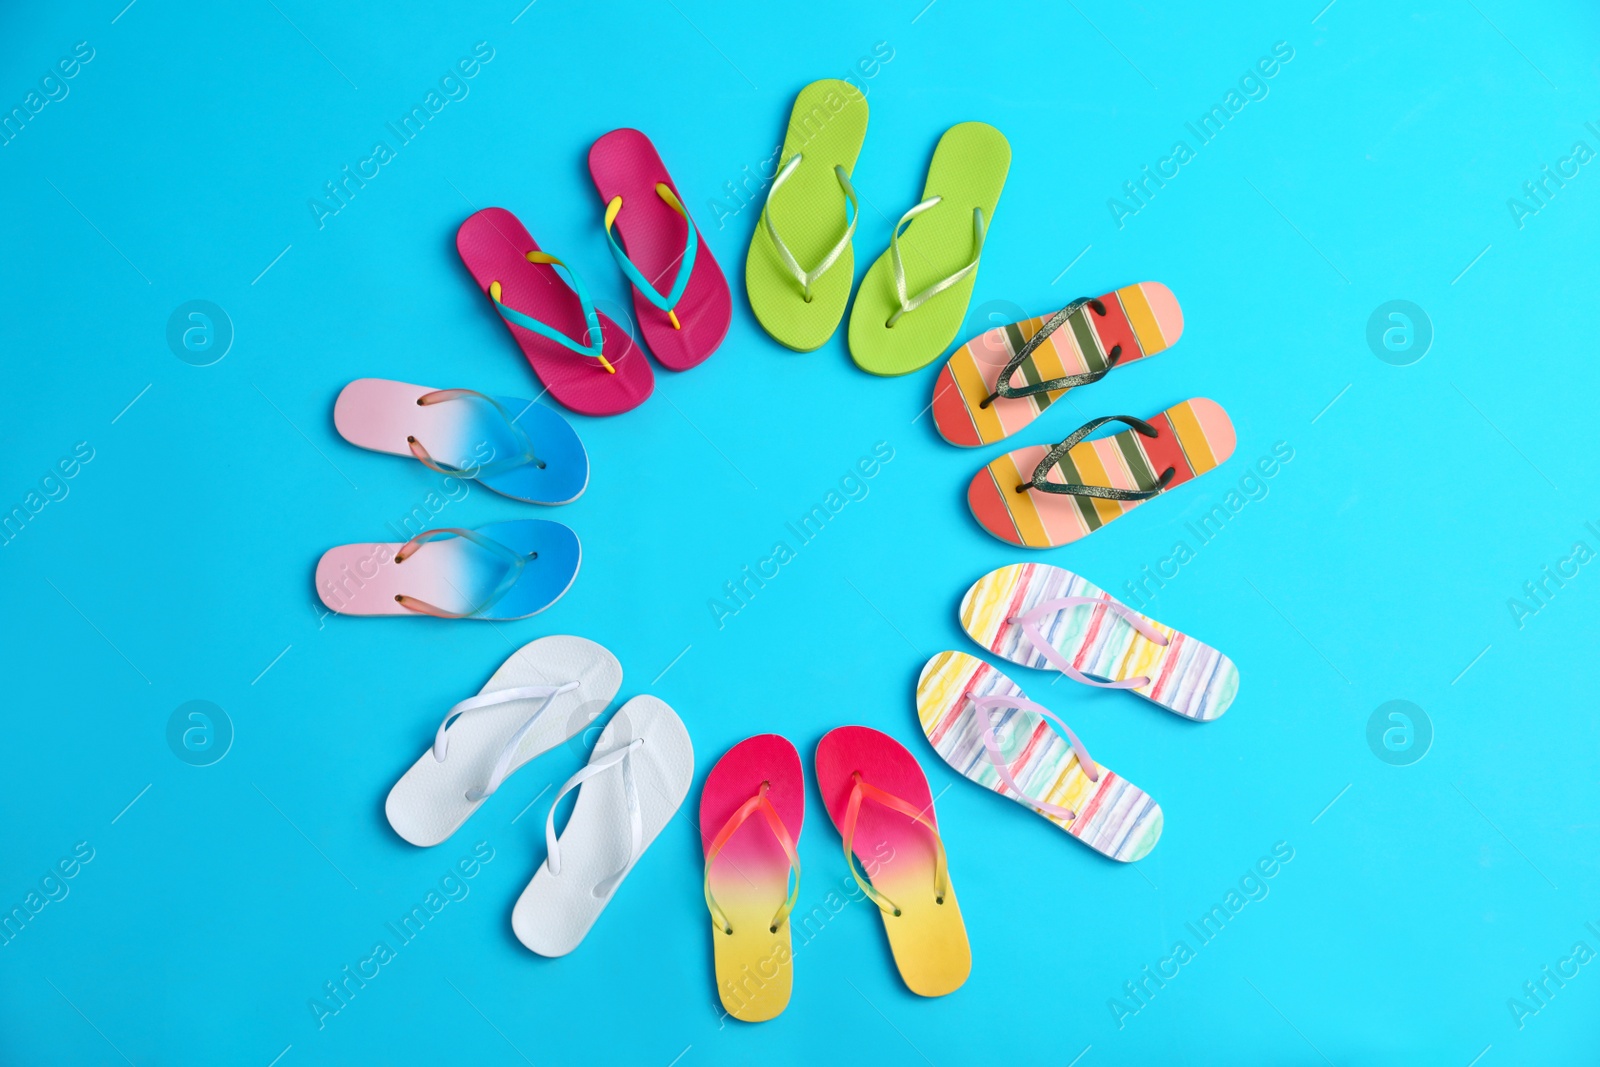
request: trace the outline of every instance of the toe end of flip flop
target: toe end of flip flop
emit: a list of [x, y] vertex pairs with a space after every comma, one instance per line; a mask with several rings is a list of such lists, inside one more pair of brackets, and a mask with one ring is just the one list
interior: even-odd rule
[[1215, 461], [1219, 465], [1231, 457], [1236, 447], [1236, 432], [1229, 416], [1220, 404], [1208, 398], [1199, 397], [1188, 400], [1188, 405], [1199, 425]]
[[976, 520], [990, 534], [1008, 543], [1021, 547], [1027, 547], [1019, 536], [1000, 490], [988, 468], [984, 468], [977, 473], [968, 487], [968, 504]]
[[1142, 282], [1137, 286], [1149, 307], [1160, 335], [1159, 345], [1145, 345], [1142, 335], [1139, 339], [1147, 354], [1161, 351], [1174, 345], [1181, 337], [1184, 327], [1184, 317], [1176, 298], [1168, 287], [1158, 282]]
[[981, 436], [952, 371], [947, 364], [936, 379], [931, 407], [936, 428], [947, 442], [962, 447], [977, 447], [985, 443]]
[[1164, 814], [1159, 805], [1152, 804], [1151, 812], [1137, 833], [1129, 839], [1125, 848], [1112, 858], [1125, 862], [1132, 863], [1144, 858], [1153, 850], [1161, 835], [1164, 825]]

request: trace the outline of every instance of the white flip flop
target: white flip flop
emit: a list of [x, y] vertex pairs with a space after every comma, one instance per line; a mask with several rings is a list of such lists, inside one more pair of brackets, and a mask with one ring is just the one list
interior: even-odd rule
[[385, 809], [389, 824], [402, 839], [419, 846], [434, 846], [449, 838], [509, 776], [526, 763], [584, 730], [604, 711], [621, 687], [623, 669], [613, 654], [594, 641], [574, 636], [547, 636], [531, 642], [512, 654], [476, 695], [449, 708], [432, 745], [400, 779], [388, 794]]
[[[693, 749], [685, 725], [665, 702], [646, 694], [629, 700], [610, 720], [596, 744], [588, 764], [569, 779], [552, 801], [547, 822], [547, 858], [516, 902], [511, 921], [516, 936], [529, 949], [545, 957], [565, 956], [579, 945], [642, 854], [676, 812], [686, 796], [694, 775]], [[558, 838], [555, 829], [555, 808], [562, 795], [582, 785], [567, 826]]]

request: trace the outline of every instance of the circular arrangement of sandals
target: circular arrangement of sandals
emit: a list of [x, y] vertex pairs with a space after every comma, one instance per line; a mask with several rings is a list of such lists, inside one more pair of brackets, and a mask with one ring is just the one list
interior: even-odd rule
[[[633, 291], [633, 320], [623, 327], [597, 307], [579, 276], [503, 208], [478, 210], [457, 231], [460, 257], [545, 388], [533, 400], [365, 377], [345, 385], [334, 406], [337, 432], [357, 447], [404, 457], [520, 501], [553, 507], [575, 500], [589, 484], [588, 454], [570, 422], [538, 401], [546, 394], [578, 415], [614, 416], [645, 403], [655, 387], [651, 360], [680, 373], [706, 361], [727, 335], [733, 307], [727, 283], [650, 139], [635, 129], [605, 134], [588, 153], [608, 247]], [[903, 214], [851, 300], [858, 199], [851, 177], [867, 131], [867, 99], [847, 81], [819, 80], [799, 92], [747, 257], [745, 283], [752, 312], [775, 341], [802, 353], [827, 343], [849, 310], [848, 350], [861, 369], [886, 377], [919, 371], [945, 353], [960, 331], [1010, 161], [1009, 143], [993, 126], [967, 121], [945, 131], [931, 158], [922, 199]], [[1094, 759], [1070, 726], [984, 658], [948, 650], [927, 661], [915, 687], [916, 716], [933, 751], [964, 777], [1027, 808], [1109, 859], [1132, 863], [1150, 852], [1162, 832], [1163, 811], [1148, 794]], [[699, 800], [705, 886], [718, 993], [729, 1016], [754, 1023], [782, 1013], [791, 994], [796, 916], [806, 789], [802, 757], [787, 738], [764, 733], [735, 744], [707, 774]], [[688, 794], [694, 775], [693, 748], [685, 724], [664, 701], [644, 694], [626, 701], [600, 729], [586, 764], [549, 801], [546, 856], [511, 913], [517, 939], [545, 957], [573, 952]], [[811, 768], [858, 895], [880, 909], [891, 954], [908, 989], [931, 998], [961, 987], [972, 958], [928, 781], [914, 755], [891, 736], [865, 726], [839, 726], [820, 739]], [[985, 652], [1028, 670], [1055, 671], [1085, 685], [1124, 690], [1197, 723], [1220, 717], [1237, 695], [1238, 669], [1216, 649], [1133, 610], [1084, 578], [1054, 565], [1023, 563], [984, 574], [960, 601], [961, 626]], [[448, 709], [429, 746], [392, 788], [384, 810], [398, 836], [423, 848], [448, 840], [522, 765], [593, 732], [622, 687], [622, 666], [606, 648], [584, 637], [547, 636], [519, 648], [476, 693]], [[1064, 546], [1222, 464], [1236, 447], [1232, 422], [1215, 401], [1192, 397], [1149, 417], [1095, 417], [1060, 440], [1007, 450], [974, 473], [966, 496], [974, 518], [991, 535], [1022, 548]], [[1166, 286], [1145, 281], [982, 333], [955, 349], [935, 378], [930, 408], [940, 435], [960, 447], [991, 446], [1028, 428], [1067, 392], [1171, 347], [1183, 332], [1182, 310]], [[321, 601], [337, 614], [512, 620], [545, 610], [572, 586], [582, 558], [577, 533], [553, 520], [523, 519], [479, 526], [405, 529], [410, 539], [338, 546], [322, 555], [314, 578]], [[555, 804], [570, 790], [579, 792], [565, 829], [555, 831]]]

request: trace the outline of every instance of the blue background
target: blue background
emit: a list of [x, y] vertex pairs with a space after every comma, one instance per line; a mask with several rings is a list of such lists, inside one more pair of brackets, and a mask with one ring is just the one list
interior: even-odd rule
[[[1562, 1063], [1593, 1056], [1600, 1029], [1600, 964], [1590, 963], [1519, 1019], [1508, 1003], [1600, 926], [1595, 714], [1598, 564], [1583, 566], [1521, 623], [1507, 602], [1583, 543], [1600, 549], [1592, 421], [1599, 164], [1591, 161], [1521, 224], [1506, 202], [1600, 127], [1595, 11], [1580, 3], [1252, 3], [1208, 13], [1180, 3], [714, 5], [704, 2], [314, 5], [295, 0], [224, 5], [110, 2], [12, 6], [0, 34], [0, 110], [9, 111], [81, 40], [95, 56], [0, 152], [5, 373], [2, 503], [9, 512], [81, 441], [94, 456], [0, 551], [7, 640], [0, 905], [12, 909], [81, 841], [94, 856], [0, 953], [0, 1059], [7, 1063], [270, 1064], [410, 1062], [883, 1063]], [[1077, 545], [1042, 556], [1118, 592], [1186, 540], [1196, 550], [1148, 610], [1232, 655], [1243, 673], [1239, 700], [1221, 721], [1196, 727], [1124, 695], [1023, 678], [1105, 762], [1151, 792], [1167, 812], [1164, 839], [1137, 868], [1112, 864], [953, 774], [919, 737], [911, 687], [928, 655], [969, 646], [954, 611], [972, 579], [1023, 556], [980, 531], [963, 503], [967, 480], [998, 449], [954, 450], [923, 416], [935, 368], [895, 381], [858, 373], [839, 334], [815, 354], [784, 351], [755, 326], [739, 284], [756, 209], [726, 190], [771, 155], [801, 85], [853, 70], [882, 43], [856, 185], [866, 199], [855, 248], [863, 272], [920, 191], [931, 146], [950, 123], [982, 118], [1007, 133], [1015, 153], [964, 333], [1013, 306], [1034, 314], [1141, 279], [1169, 284], [1188, 322], [1177, 347], [1082, 391], [1018, 440], [1055, 440], [1095, 414], [1149, 414], [1196, 394], [1225, 404], [1240, 436], [1229, 464]], [[788, 1013], [759, 1027], [718, 1020], [694, 816], [699, 784], [579, 951], [557, 962], [533, 957], [510, 934], [509, 908], [541, 859], [548, 794], [583, 761], [579, 745], [526, 767], [449, 843], [419, 851], [387, 829], [381, 801], [452, 702], [473, 693], [514, 647], [545, 633], [582, 633], [613, 648], [627, 671], [622, 695], [656, 692], [689, 723], [701, 773], [744, 735], [780, 730], [807, 754], [834, 724], [871, 723], [908, 743], [932, 780], [975, 955], [971, 981], [948, 999], [923, 1002], [902, 989], [870, 905], [848, 904], [799, 950]], [[736, 320], [719, 354], [622, 418], [574, 419], [594, 461], [589, 492], [554, 512], [474, 491], [439, 514], [441, 525], [555, 516], [582, 535], [584, 567], [569, 595], [543, 616], [508, 624], [322, 618], [310, 574], [325, 547], [380, 537], [442, 482], [419, 465], [350, 448], [333, 432], [333, 397], [359, 375], [533, 397], [537, 383], [454, 254], [454, 229], [474, 207], [507, 206], [615, 308], [627, 292], [605, 249], [584, 156], [594, 137], [624, 124], [652, 135], [735, 288]], [[469, 887], [321, 1028], [310, 1004], [482, 840], [494, 853]], [[719, 628], [709, 604], [880, 442], [894, 457], [793, 561]], [[467, 88], [320, 228], [309, 204], [480, 42], [494, 52]], [[191, 298], [222, 306], [237, 336], [220, 363], [188, 366], [164, 342], [168, 315]], [[1389, 299], [1413, 300], [1432, 321], [1432, 349], [1409, 367], [1380, 361], [1365, 341], [1369, 315]], [[168, 717], [196, 698], [224, 708], [236, 736], [223, 760], [197, 769], [168, 749]], [[1394, 698], [1421, 706], [1435, 735], [1422, 761], [1393, 767], [1368, 747], [1368, 717]], [[825, 908], [847, 871], [813, 790], [800, 909]], [[1209, 145], [1186, 130], [1281, 40], [1294, 55]], [[1294, 858], [1204, 947], [1186, 930], [1281, 841]], [[1281, 441], [1294, 455], [1202, 548], [1188, 530]], [[1120, 228], [1106, 202], [1182, 138], [1196, 155]], [[1182, 937], [1196, 956], [1142, 1004], [1124, 990]]]

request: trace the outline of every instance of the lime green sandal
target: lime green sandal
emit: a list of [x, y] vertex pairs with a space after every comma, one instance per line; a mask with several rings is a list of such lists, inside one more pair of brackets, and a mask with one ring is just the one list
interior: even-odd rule
[[923, 200], [904, 214], [896, 224], [889, 248], [863, 277], [852, 311], [848, 337], [851, 355], [860, 368], [876, 375], [893, 376], [913, 372], [936, 360], [955, 338], [964, 317], [974, 283], [986, 231], [1003, 188], [1010, 161], [1009, 143], [998, 130], [982, 122], [966, 122], [951, 127], [941, 138], [930, 163]]
[[859, 89], [842, 80], [824, 79], [806, 86], [797, 96], [782, 149], [782, 166], [775, 176], [749, 249], [746, 268], [747, 295], [754, 315], [773, 338], [793, 350], [810, 351], [822, 346], [835, 332], [848, 304], [854, 267], [851, 242], [859, 206], [849, 179], [866, 134], [868, 103]]

